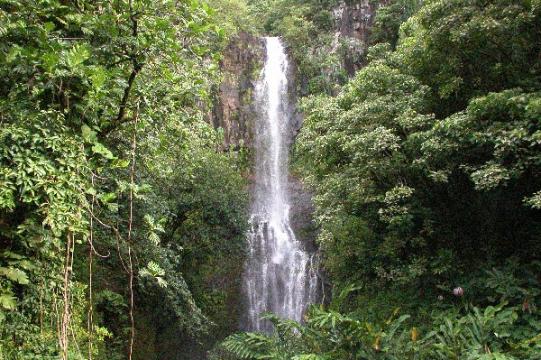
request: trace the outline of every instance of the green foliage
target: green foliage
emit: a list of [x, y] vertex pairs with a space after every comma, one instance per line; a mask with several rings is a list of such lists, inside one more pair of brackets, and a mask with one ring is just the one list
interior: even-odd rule
[[[224, 348], [243, 359], [386, 359], [390, 360], [415, 359], [536, 359], [541, 349], [539, 343], [539, 331], [541, 327], [541, 317], [534, 311], [525, 308], [520, 297], [481, 307], [467, 303], [461, 304], [446, 303], [434, 310], [431, 318], [421, 323], [408, 315], [399, 315], [399, 309], [393, 310], [390, 315], [377, 322], [366, 321], [366, 312], [361, 309], [348, 313], [341, 312], [344, 302], [357, 288], [349, 287], [335, 298], [335, 302], [328, 308], [314, 306], [309, 310], [304, 325], [266, 315], [275, 325], [274, 333], [267, 335], [252, 333], [237, 334], [230, 337], [223, 343]], [[477, 278], [480, 284], [491, 283], [484, 287], [492, 296], [496, 294], [498, 288], [507, 286], [506, 279], [496, 279], [495, 277], [518, 275], [516, 264], [489, 271]], [[529, 288], [536, 294], [530, 301], [539, 301], [539, 284]], [[517, 280], [529, 282], [536, 279], [530, 274], [525, 277], [519, 276]], [[529, 269], [535, 271], [539, 266], [534, 266]]]
[[[357, 73], [336, 97], [321, 96], [305, 99], [303, 103], [306, 118], [296, 151], [297, 161], [306, 178], [316, 191], [317, 216], [321, 229], [320, 240], [327, 268], [338, 282], [349, 281], [354, 267], [355, 280], [393, 285], [446, 283], [453, 274], [459, 274], [482, 259], [501, 258], [514, 254], [526, 259], [539, 257], [536, 213], [527, 207], [536, 208], [536, 195], [540, 185], [535, 174], [539, 173], [538, 91], [513, 88], [517, 77], [527, 80], [530, 87], [534, 85], [536, 63], [527, 68], [516, 67], [511, 78], [499, 80], [497, 88], [506, 90], [488, 93], [480, 87], [470, 94], [465, 110], [440, 118], [436, 116], [447, 111], [445, 101], [436, 106], [432, 101], [436, 89], [422, 84], [430, 76], [429, 84], [447, 82], [421, 66], [418, 59], [430, 57], [431, 66], [453, 65], [456, 59], [447, 55], [446, 43], [433, 43], [432, 48], [417, 46], [455, 29], [432, 26], [451, 18], [466, 22], [473, 18], [484, 19], [495, 15], [494, 9], [504, 5], [500, 2], [470, 10], [467, 16], [452, 3], [434, 1], [426, 5], [404, 27], [404, 36], [396, 53], [382, 45], [371, 51], [371, 63]], [[537, 21], [537, 7], [516, 6], [505, 16], [529, 10], [531, 15], [517, 19], [515, 23], [509, 17], [501, 26], [532, 28]], [[498, 62], [498, 58], [487, 57], [482, 46], [476, 42], [476, 58], [467, 58], [472, 67], [489, 67], [488, 61]], [[509, 31], [510, 43], [520, 42], [528, 50], [533, 42], [525, 40], [537, 30], [521, 33]], [[532, 61], [527, 51], [517, 49], [517, 65]], [[500, 34], [502, 28], [498, 25], [483, 33], [483, 39]], [[431, 51], [440, 52], [441, 60], [435, 61]], [[430, 26], [430, 31], [420, 31], [421, 26]], [[522, 243], [520, 247], [513, 242], [519, 237]], [[493, 51], [505, 51], [498, 46]], [[452, 73], [464, 73], [455, 69]]]
[[[445, 173], [452, 173], [458, 166], [469, 174], [476, 190], [489, 191], [518, 180], [537, 167], [541, 160], [539, 152], [535, 149], [540, 140], [541, 133], [537, 126], [541, 113], [538, 105], [541, 100], [540, 92], [526, 93], [518, 88], [497, 93], [492, 93], [472, 100], [466, 110], [449, 117], [439, 122], [428, 132], [419, 136], [426, 137], [422, 150], [423, 156], [422, 161], [426, 161], [433, 170]], [[476, 153], [476, 158], [464, 159], [457, 163], [456, 159], [464, 152]]]
[[257, 23], [250, 10], [246, 0], [214, 0], [209, 2], [209, 3], [213, 10], [213, 16], [218, 24], [220, 24], [221, 30], [224, 34], [230, 37], [240, 32], [254, 33], [258, 32]]
[[[430, 116], [421, 115], [427, 90], [412, 77], [381, 63], [374, 63], [360, 71], [337, 98], [316, 97], [305, 100], [303, 106], [307, 115], [296, 152], [299, 162], [310, 164], [308, 181], [322, 191], [316, 194], [315, 201], [318, 206], [318, 219], [322, 227], [320, 242], [324, 252], [341, 259], [362, 257], [374, 264], [356, 272], [358, 277], [375, 270], [383, 277], [396, 277], [395, 273], [405, 265], [396, 254], [404, 251], [406, 246], [423, 246], [416, 238], [418, 229], [411, 215], [416, 209], [414, 187], [406, 186], [405, 176], [410, 175], [411, 153], [406, 134], [428, 127], [432, 120]], [[403, 282], [417, 273], [415, 258], [402, 273]], [[351, 263], [336, 261], [337, 266], [344, 266], [343, 270], [333, 269], [346, 274]], [[364, 214], [362, 221], [347, 215]], [[393, 262], [397, 265], [393, 270], [383, 270]], [[351, 254], [352, 248], [348, 244], [356, 243]], [[362, 229], [368, 225], [370, 230]]]
[[399, 52], [403, 55], [406, 69], [434, 90], [433, 111], [445, 116], [465, 108], [470, 99], [491, 92], [499, 92], [505, 89], [520, 87], [529, 92], [539, 88], [539, 62], [536, 56], [541, 49], [537, 39], [541, 36], [540, 29], [541, 9], [537, 1], [523, 1], [517, 2], [504, 0], [482, 1], [454, 0], [450, 1], [431, 1], [424, 6], [415, 17], [411, 18], [403, 27], [404, 36], [400, 41]]
[[[374, 328], [383, 327], [396, 304], [413, 317], [403, 321], [386, 346], [385, 339], [368, 338], [365, 328], [352, 339], [367, 339], [351, 348], [337, 341], [348, 331], [330, 327], [319, 329], [318, 347], [298, 348], [297, 354], [325, 354], [323, 344], [333, 341], [336, 347], [327, 358], [440, 359], [533, 359], [539, 356], [539, 314], [537, 306], [539, 286], [535, 270], [541, 255], [539, 240], [540, 143], [539, 82], [539, 23], [541, 16], [539, 2], [476, 1], [428, 1], [397, 30], [415, 7], [406, 8], [405, 2], [394, 2], [378, 10], [372, 41], [381, 42], [368, 51], [369, 64], [356, 73], [336, 96], [321, 95], [303, 98], [302, 107], [306, 117], [295, 150], [295, 165], [315, 192], [316, 217], [320, 230], [318, 241], [323, 255], [323, 265], [335, 290], [353, 282], [362, 284], [340, 312], [329, 308], [318, 314], [313, 309], [304, 325], [308, 330], [313, 322], [343, 324], [349, 321], [364, 321]], [[451, 295], [451, 290], [459, 285], [466, 290], [463, 298]], [[302, 345], [309, 343], [301, 330]]]
[[395, 48], [398, 42], [401, 24], [410, 18], [422, 5], [422, 1], [416, 0], [400, 0], [396, 1], [393, 1], [379, 8], [376, 13], [373, 27], [371, 30], [371, 36], [370, 40], [372, 44], [381, 43], [386, 43], [390, 44], [392, 48]]
[[[125, 286], [133, 282], [136, 334], [159, 333], [164, 328], [194, 339], [208, 328], [209, 320], [199, 307], [205, 304], [200, 297], [194, 297], [181, 273], [184, 262], [180, 237], [197, 239], [197, 232], [216, 231], [216, 217], [228, 213], [229, 220], [212, 240], [217, 240], [216, 247], [232, 246], [231, 252], [238, 250], [244, 219], [243, 183], [227, 155], [218, 153], [219, 137], [204, 119], [212, 102], [210, 94], [218, 79], [218, 51], [234, 29], [208, 5], [199, 1], [30, 1], [0, 1], [0, 216], [0, 359], [35, 359], [58, 358], [61, 351], [58, 335], [63, 326], [69, 342], [67, 358], [123, 358], [130, 335], [130, 289]], [[222, 211], [214, 218], [200, 217], [197, 226], [183, 228], [175, 238], [172, 229], [186, 212], [212, 213], [215, 209]], [[168, 320], [147, 326], [137, 308], [150, 308], [149, 314], [164, 317]], [[221, 193], [212, 197], [196, 183], [208, 179]], [[142, 336], [135, 339], [135, 358], [146, 356]]]

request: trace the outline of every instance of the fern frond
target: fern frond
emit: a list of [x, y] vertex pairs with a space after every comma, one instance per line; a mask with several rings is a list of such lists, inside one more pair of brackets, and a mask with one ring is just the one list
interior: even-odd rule
[[240, 333], [238, 334], [234, 334], [228, 337], [222, 344], [224, 348], [242, 359], [251, 360], [257, 360], [268, 359], [269, 350], [272, 344], [272, 340], [263, 334], [253, 333]]

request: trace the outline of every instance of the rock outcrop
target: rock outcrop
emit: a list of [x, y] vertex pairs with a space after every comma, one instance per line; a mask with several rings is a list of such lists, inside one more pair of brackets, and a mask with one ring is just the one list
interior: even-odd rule
[[[231, 148], [236, 150], [242, 147], [251, 148], [253, 140], [253, 126], [256, 115], [253, 97], [254, 88], [264, 61], [264, 44], [261, 39], [251, 34], [241, 32], [231, 40], [224, 52], [221, 67], [223, 75], [223, 80], [218, 90], [217, 101], [214, 107], [212, 119], [213, 125], [217, 128], [222, 128], [224, 132], [224, 146], [226, 150]], [[342, 67], [352, 76], [364, 63], [364, 56], [370, 43], [371, 30], [378, 8], [388, 4], [390, 0], [350, 0], [341, 2], [333, 9], [335, 38], [333, 52], [340, 46], [343, 52]], [[302, 117], [295, 110], [291, 125], [294, 138], [302, 125]], [[290, 98], [294, 104], [297, 90], [291, 81], [290, 86]], [[294, 63], [290, 64], [291, 79], [296, 78], [296, 68]]]
[[343, 60], [343, 66], [349, 75], [353, 75], [358, 69], [364, 65], [364, 56], [370, 43], [371, 29], [374, 23], [377, 9], [382, 6], [389, 4], [390, 0], [360, 0], [356, 1], [341, 1], [339, 5], [332, 11], [335, 19], [335, 44], [342, 43], [347, 48]]
[[218, 91], [217, 98], [212, 117], [213, 125], [217, 128], [222, 128], [224, 132], [224, 143], [225, 149], [238, 149], [243, 146], [251, 147], [253, 136], [253, 125], [255, 118], [255, 107], [253, 99], [253, 92], [263, 61], [264, 55], [263, 44], [259, 38], [247, 33], [239, 33], [230, 43], [224, 52], [221, 64], [223, 79]]

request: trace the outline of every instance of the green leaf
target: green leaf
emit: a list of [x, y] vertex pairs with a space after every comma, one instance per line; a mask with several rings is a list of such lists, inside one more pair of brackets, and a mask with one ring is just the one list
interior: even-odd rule
[[121, 159], [117, 159], [113, 162], [112, 166], [116, 168], [126, 168], [129, 166], [130, 162], [129, 160]]
[[107, 74], [105, 69], [101, 67], [96, 67], [92, 69], [90, 77], [92, 83], [93, 89], [97, 90], [101, 89], [105, 83], [107, 79]]
[[15, 45], [9, 50], [9, 52], [6, 57], [6, 62], [8, 62], [9, 63], [14, 61], [21, 53], [21, 49], [19, 46]]
[[86, 44], [78, 44], [68, 51], [66, 58], [66, 62], [67, 66], [73, 69], [77, 67], [90, 57], [90, 52]]
[[102, 156], [105, 158], [110, 160], [115, 159], [115, 157], [111, 151], [102, 144], [100, 143], [94, 143], [96, 144], [92, 146], [92, 150], [93, 152]]
[[7, 310], [14, 310], [16, 307], [16, 300], [14, 296], [12, 294], [8, 293], [2, 293], [4, 294], [0, 294], [0, 307], [1, 307]]
[[55, 28], [55, 24], [52, 22], [48, 21], [44, 23], [44, 29], [47, 31], [45, 32], [50, 32], [54, 30]]
[[84, 140], [88, 143], [93, 143], [97, 141], [97, 135], [96, 131], [92, 130], [90, 127], [85, 124], [83, 124], [81, 128], [82, 135]]
[[99, 195], [99, 199], [104, 203], [109, 203], [116, 199], [117, 198], [117, 194], [114, 192], [109, 192], [111, 193], [107, 193], [101, 194]]
[[26, 273], [23, 271], [19, 269], [11, 267], [8, 268], [4, 267], [0, 267], [0, 276], [4, 276], [6, 277], [10, 280], [14, 282], [16, 282], [20, 284], [25, 285], [29, 283], [29, 280]]

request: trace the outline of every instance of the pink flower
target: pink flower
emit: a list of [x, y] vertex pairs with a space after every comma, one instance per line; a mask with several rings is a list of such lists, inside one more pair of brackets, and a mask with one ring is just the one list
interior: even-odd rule
[[454, 288], [452, 292], [454, 296], [461, 297], [464, 295], [464, 291], [462, 287], [458, 287]]

